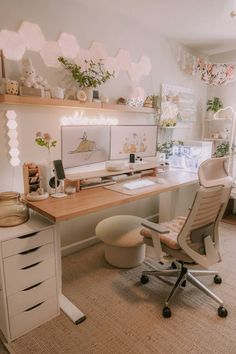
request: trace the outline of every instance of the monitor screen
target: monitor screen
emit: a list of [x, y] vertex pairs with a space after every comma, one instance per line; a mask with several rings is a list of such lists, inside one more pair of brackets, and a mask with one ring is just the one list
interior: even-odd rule
[[65, 168], [75, 167], [94, 163], [103, 162], [109, 159], [110, 141], [110, 126], [104, 125], [83, 125], [79, 126], [61, 126], [62, 146], [62, 159], [64, 167]]
[[134, 154], [143, 157], [156, 156], [157, 138], [157, 126], [153, 125], [121, 125], [119, 126], [111, 126], [111, 144], [110, 159], [119, 159], [128, 158], [130, 154]]

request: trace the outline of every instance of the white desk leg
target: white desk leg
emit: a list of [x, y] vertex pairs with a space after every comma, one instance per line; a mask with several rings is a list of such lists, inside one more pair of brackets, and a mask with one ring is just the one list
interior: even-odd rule
[[163, 222], [171, 220], [176, 216], [176, 210], [178, 205], [179, 197], [179, 189], [169, 192], [161, 193], [159, 197], [159, 222]]
[[62, 275], [61, 254], [61, 249], [60, 228], [60, 223], [56, 223], [56, 256], [58, 271], [58, 284], [59, 300], [59, 304], [62, 311], [76, 324], [78, 324], [85, 320], [86, 318], [85, 314], [81, 311], [67, 298], [62, 294]]

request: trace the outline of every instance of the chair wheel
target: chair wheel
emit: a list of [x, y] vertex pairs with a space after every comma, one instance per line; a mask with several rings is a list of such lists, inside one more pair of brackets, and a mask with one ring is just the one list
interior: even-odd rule
[[169, 307], [164, 307], [162, 313], [163, 317], [166, 318], [170, 318], [171, 316], [171, 311]]
[[145, 284], [149, 282], [149, 277], [146, 275], [142, 275], [140, 279], [141, 283], [144, 284]]
[[223, 318], [226, 317], [227, 317], [228, 313], [227, 309], [222, 306], [221, 305], [218, 309], [218, 315]]
[[219, 275], [215, 275], [214, 278], [214, 283], [217, 284], [221, 284], [222, 283], [222, 279]]
[[186, 280], [184, 280], [181, 284], [182, 287], [186, 287]]

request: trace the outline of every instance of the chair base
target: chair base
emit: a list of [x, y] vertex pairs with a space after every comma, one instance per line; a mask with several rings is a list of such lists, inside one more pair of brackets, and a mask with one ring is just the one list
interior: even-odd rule
[[[221, 279], [219, 276], [217, 271], [201, 270], [191, 270], [184, 266], [184, 263], [180, 262], [181, 267], [176, 269], [167, 269], [161, 270], [157, 269], [148, 271], [143, 271], [142, 275], [140, 280], [142, 284], [146, 284], [149, 280], [149, 275], [154, 276], [168, 284], [173, 286], [172, 289], [165, 302], [165, 306], [163, 310], [163, 316], [167, 318], [171, 316], [171, 312], [169, 306], [171, 300], [179, 287], [185, 287], [187, 282], [189, 282], [207, 295], [220, 305], [218, 309], [218, 315], [221, 317], [227, 317], [227, 310], [223, 306], [223, 301], [211, 291], [201, 282], [194, 276], [199, 276], [214, 275], [214, 281], [217, 285], [221, 283]], [[166, 277], [178, 277], [175, 283], [165, 278]], [[146, 261], [144, 262], [152, 268], [155, 268], [151, 264]]]

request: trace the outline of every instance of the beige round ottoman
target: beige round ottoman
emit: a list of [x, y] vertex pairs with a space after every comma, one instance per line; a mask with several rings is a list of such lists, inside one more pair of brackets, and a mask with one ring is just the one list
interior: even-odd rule
[[96, 228], [96, 236], [104, 242], [105, 246], [105, 258], [107, 262], [116, 267], [121, 268], [129, 268], [137, 266], [143, 262], [145, 257], [145, 245], [143, 241], [143, 237], [139, 233], [142, 227], [140, 223], [144, 220], [139, 217], [128, 215], [119, 215], [105, 219], [98, 224]]

